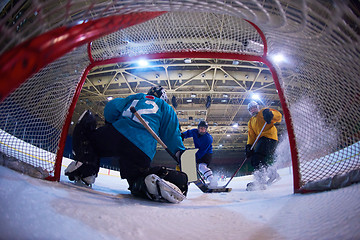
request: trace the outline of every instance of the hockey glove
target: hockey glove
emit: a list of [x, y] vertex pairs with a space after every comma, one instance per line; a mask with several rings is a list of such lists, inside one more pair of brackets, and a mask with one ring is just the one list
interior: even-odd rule
[[274, 115], [273, 114], [270, 110], [271, 109], [264, 109], [263, 112], [263, 116], [266, 123], [269, 124], [271, 123], [271, 119], [272, 120]]
[[251, 144], [247, 144], [246, 147], [246, 157], [249, 158], [251, 157], [254, 151], [255, 150], [251, 150], [252, 145]]

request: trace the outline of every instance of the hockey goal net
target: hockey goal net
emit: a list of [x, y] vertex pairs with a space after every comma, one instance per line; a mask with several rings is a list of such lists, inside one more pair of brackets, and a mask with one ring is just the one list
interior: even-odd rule
[[[0, 27], [0, 73], [0, 152], [30, 165], [46, 170], [48, 179], [59, 180], [63, 150], [73, 111], [82, 86], [89, 71], [96, 66], [119, 62], [145, 55], [150, 58], [168, 58], [209, 57], [264, 62], [270, 69], [281, 101], [288, 132], [294, 176], [294, 192], [340, 187], [359, 180], [360, 156], [360, 97], [359, 64], [360, 56], [359, 6], [357, 1], [244, 1], [240, 2], [208, 1], [98, 1], [68, 1], [21, 1], [5, 3], [2, 7]], [[280, 53], [287, 57], [287, 61], [278, 64], [268, 56]], [[248, 47], [250, 42], [262, 48]], [[334, 179], [342, 179], [338, 185]]]

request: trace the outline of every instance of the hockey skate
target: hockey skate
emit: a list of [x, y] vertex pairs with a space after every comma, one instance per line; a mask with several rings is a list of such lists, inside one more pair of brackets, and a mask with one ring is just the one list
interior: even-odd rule
[[83, 163], [75, 161], [72, 161], [65, 170], [65, 172], [64, 170], [66, 176], [68, 176], [69, 180], [72, 181], [79, 181], [80, 179], [80, 177], [76, 176], [74, 173], [78, 168], [82, 166]]
[[199, 174], [203, 181], [208, 187], [208, 188], [213, 189], [218, 187], [218, 183], [216, 179], [213, 174], [212, 170], [204, 163], [200, 163], [198, 166]]
[[248, 183], [246, 189], [248, 191], [266, 190], [266, 175], [265, 168], [259, 168], [261, 169], [257, 170], [253, 173], [255, 181]]
[[68, 176], [69, 180], [71, 181], [75, 181], [75, 183], [79, 184], [81, 183], [87, 185], [85, 186], [90, 186], [94, 183], [97, 176], [97, 174], [89, 175], [91, 176], [82, 177], [80, 173], [81, 171], [81, 167], [84, 167], [82, 162], [74, 161], [73, 160], [65, 170], [65, 175]]
[[262, 190], [266, 190], [266, 185], [264, 184], [262, 184], [258, 182], [251, 182], [247, 184], [246, 191], [253, 191]]
[[269, 186], [278, 181], [282, 178], [280, 176], [277, 172], [276, 169], [270, 168], [268, 170], [268, 175], [269, 179], [267, 180], [266, 184]]
[[165, 180], [154, 174], [149, 174], [145, 179], [145, 184], [148, 192], [151, 196], [152, 199], [156, 201], [160, 201], [165, 200], [171, 203], [179, 203], [185, 199], [185, 195], [183, 195], [180, 189], [174, 184]]
[[210, 189], [213, 189], [218, 187], [218, 183], [215, 177], [213, 176], [209, 177], [207, 180], [209, 181], [208, 186]]

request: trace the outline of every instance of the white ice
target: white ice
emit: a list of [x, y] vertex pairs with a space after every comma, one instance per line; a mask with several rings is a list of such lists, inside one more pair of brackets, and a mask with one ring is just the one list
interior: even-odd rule
[[[102, 169], [93, 187], [96, 190], [109, 194], [120, 194], [118, 198], [112, 198], [103, 194], [93, 194], [63, 184], [69, 180], [62, 174], [60, 182], [51, 182], [30, 177], [0, 166], [0, 239], [138, 239], [143, 240], [160, 239], [202, 239], [306, 239], [360, 239], [360, 184], [355, 184], [341, 189], [318, 193], [306, 194], [294, 194], [291, 168], [287, 167], [279, 170], [281, 180], [275, 183], [266, 190], [249, 192], [245, 191], [246, 184], [254, 179], [250, 176], [234, 178], [228, 186], [233, 188], [232, 192], [204, 194], [194, 184], [190, 184], [187, 198], [181, 204], [159, 203], [135, 198], [130, 195], [126, 181], [120, 179], [118, 172]], [[30, 157], [34, 154], [25, 154], [20, 147], [38, 154], [38, 150], [22, 141], [0, 131], [0, 138], [15, 140], [16, 151], [0, 143], [1, 151], [9, 155], [22, 154]], [[71, 160], [64, 158], [62, 173]], [[227, 183], [219, 181], [219, 186]], [[280, 158], [277, 163], [283, 163]], [[289, 154], [279, 154], [285, 156]]]
[[[204, 194], [194, 184], [190, 185], [187, 197], [181, 204], [160, 203], [139, 199], [132, 197], [127, 189], [127, 183], [114, 172], [103, 170], [97, 179], [93, 188], [107, 193], [120, 194], [119, 198], [111, 198], [107, 196], [85, 192], [62, 184], [68, 179], [61, 175], [61, 182], [49, 182], [23, 175], [1, 166], [0, 171], [0, 222], [0, 239], [159, 239], [260, 239], [360, 239], [360, 183], [341, 189], [318, 193], [306, 194], [293, 194], [291, 168], [284, 168], [279, 171], [282, 178], [266, 190], [249, 192], [245, 191], [246, 183], [252, 180], [252, 176], [235, 178], [228, 186], [233, 188], [232, 192]], [[219, 181], [219, 186], [226, 183]]]

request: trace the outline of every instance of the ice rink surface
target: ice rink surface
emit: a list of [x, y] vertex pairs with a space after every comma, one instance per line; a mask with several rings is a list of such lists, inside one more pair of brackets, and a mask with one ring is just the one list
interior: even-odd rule
[[[159, 203], [136, 198], [130, 195], [126, 181], [120, 179], [119, 174], [102, 171], [92, 188], [105, 194], [96, 194], [66, 185], [67, 177], [62, 175], [60, 183], [36, 179], [1, 166], [0, 171], [0, 200], [1, 204], [0, 213], [1, 222], [0, 227], [1, 239], [148, 239], [289, 239], [360, 239], [360, 184], [355, 184], [341, 189], [311, 194], [293, 194], [291, 168], [280, 169], [281, 180], [264, 190], [249, 192], [245, 190], [246, 184], [252, 180], [252, 176], [234, 178], [228, 186], [234, 189], [228, 193], [202, 193], [194, 184], [190, 184], [188, 196], [181, 204]], [[219, 181], [220, 186], [227, 182]], [[111, 198], [109, 194], [116, 196]]]

